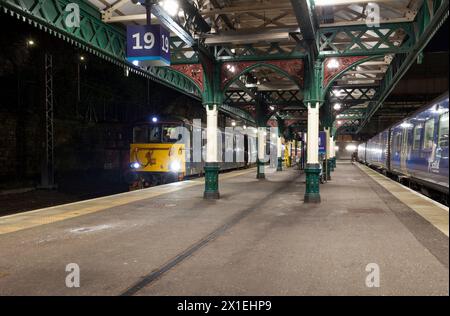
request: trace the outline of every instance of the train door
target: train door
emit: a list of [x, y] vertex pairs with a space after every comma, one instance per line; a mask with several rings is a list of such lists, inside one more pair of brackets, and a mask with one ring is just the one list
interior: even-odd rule
[[439, 121], [437, 145], [436, 155], [438, 163], [437, 164], [437, 168], [442, 175], [448, 175], [449, 165], [449, 111], [439, 116]]
[[405, 128], [404, 127], [401, 133], [402, 134], [401, 139], [400, 161], [400, 167], [401, 171], [405, 174], [407, 174], [407, 168], [408, 148], [408, 130]]
[[246, 134], [244, 134], [244, 158], [245, 166], [248, 166], [249, 164], [249, 142], [248, 135]]

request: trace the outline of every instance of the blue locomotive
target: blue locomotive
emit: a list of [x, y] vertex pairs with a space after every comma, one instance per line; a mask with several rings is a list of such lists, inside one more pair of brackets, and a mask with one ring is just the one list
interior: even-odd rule
[[402, 121], [378, 134], [366, 142], [358, 145], [358, 160], [415, 189], [448, 205], [449, 179], [449, 96], [447, 92]]

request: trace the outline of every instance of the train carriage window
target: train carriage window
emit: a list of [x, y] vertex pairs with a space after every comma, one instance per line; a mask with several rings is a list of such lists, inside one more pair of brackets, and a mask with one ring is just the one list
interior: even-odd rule
[[403, 133], [399, 132], [397, 134], [396, 132], [395, 139], [395, 145], [394, 147], [396, 152], [400, 152], [401, 150], [401, 142], [402, 134]]
[[449, 112], [448, 112], [441, 115], [439, 121], [439, 131], [438, 146], [442, 148], [448, 148], [449, 144]]
[[433, 145], [434, 135], [434, 120], [433, 118], [426, 121], [425, 126], [424, 136], [423, 149], [432, 149]]
[[421, 133], [422, 127], [421, 125], [416, 125], [413, 132], [413, 150], [416, 150], [420, 148]]

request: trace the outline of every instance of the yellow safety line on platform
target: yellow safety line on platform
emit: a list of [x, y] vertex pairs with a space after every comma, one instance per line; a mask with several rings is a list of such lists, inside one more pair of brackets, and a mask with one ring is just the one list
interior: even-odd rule
[[363, 165], [357, 164], [359, 168], [386, 189], [398, 199], [424, 218], [448, 237], [449, 235], [449, 212], [447, 207], [420, 194], [410, 189]]
[[[38, 226], [52, 223], [81, 216], [142, 200], [148, 199], [152, 198], [184, 189], [204, 184], [204, 179], [202, 180], [190, 180], [139, 190], [108, 196], [61, 205], [46, 208], [0, 217], [0, 235]], [[234, 172], [220, 175], [220, 180], [225, 180], [252, 172], [256, 168], [251, 169], [239, 172]]]

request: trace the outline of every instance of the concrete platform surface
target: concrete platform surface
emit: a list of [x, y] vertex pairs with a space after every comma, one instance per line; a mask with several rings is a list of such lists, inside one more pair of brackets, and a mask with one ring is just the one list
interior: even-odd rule
[[[430, 221], [402, 202], [360, 168], [349, 163], [339, 163], [331, 181], [321, 186], [322, 203], [317, 205], [303, 204], [304, 176], [300, 171], [291, 169], [281, 172], [268, 174], [266, 180], [255, 180], [255, 169], [237, 171], [221, 176], [220, 189], [222, 198], [217, 201], [206, 201], [202, 198], [203, 180], [195, 180], [68, 205], [0, 218], [0, 295], [449, 295], [448, 237]], [[80, 287], [66, 287], [66, 265], [76, 263], [80, 269]], [[380, 269], [380, 287], [367, 287], [366, 280], [371, 271], [365, 270], [375, 263]], [[432, 215], [448, 217], [448, 212]]]

